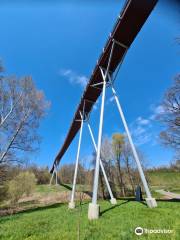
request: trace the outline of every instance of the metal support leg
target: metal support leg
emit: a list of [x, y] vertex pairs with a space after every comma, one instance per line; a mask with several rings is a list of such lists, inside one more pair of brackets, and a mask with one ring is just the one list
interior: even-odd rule
[[56, 175], [56, 187], [58, 184], [58, 174], [57, 165], [56, 167], [56, 171], [55, 169]]
[[107, 81], [110, 66], [114, 48], [114, 43], [113, 41], [107, 67], [105, 74], [104, 73], [102, 69], [100, 68], [103, 80], [102, 98], [101, 107], [100, 119], [99, 128], [98, 140], [97, 151], [96, 162], [94, 178], [93, 193], [92, 203], [89, 204], [88, 214], [88, 218], [91, 220], [100, 218], [99, 217], [99, 210], [100, 212], [99, 206], [97, 203], [98, 186], [99, 176], [100, 157], [101, 148], [102, 136], [103, 121], [104, 115], [104, 108], [106, 89], [106, 84], [107, 86], [106, 79]]
[[[111, 200], [110, 200], [112, 204], [117, 204], [117, 202], [113, 195], [111, 188], [109, 184], [105, 170], [101, 159], [100, 157], [100, 166], [105, 179], [106, 185], [107, 185], [108, 191], [110, 195]], [[97, 154], [97, 148], [94, 137], [90, 124], [88, 122], [88, 127], [92, 141], [96, 152]]]
[[55, 171], [55, 169], [54, 169], [50, 180], [50, 184], [48, 185], [52, 185], [52, 181], [54, 177]]
[[101, 147], [102, 135], [103, 122], [104, 112], [105, 93], [106, 91], [106, 84], [105, 80], [103, 84], [102, 99], [101, 107], [100, 120], [99, 128], [98, 141], [97, 153], [96, 160], [96, 164], [95, 168], [94, 179], [93, 192], [92, 203], [89, 204], [88, 214], [88, 218], [91, 220], [100, 218], [99, 217], [99, 206], [97, 203], [98, 186], [99, 174], [100, 156]]
[[97, 155], [96, 160], [95, 175], [94, 182], [93, 193], [93, 197], [92, 202], [93, 204], [97, 204], [97, 200], [98, 186], [99, 171], [100, 159], [101, 146], [102, 140], [102, 130], [103, 126], [104, 110], [105, 97], [106, 91], [106, 81], [104, 81], [103, 85], [102, 98], [101, 109], [100, 118], [99, 131], [98, 138]]
[[79, 138], [78, 149], [77, 153], [76, 162], [74, 175], [73, 184], [71, 196], [71, 199], [69, 203], [69, 208], [71, 209], [75, 208], [75, 203], [74, 199], [75, 195], [75, 190], [76, 184], [77, 174], [79, 161], [80, 149], [82, 137], [83, 125], [83, 118], [82, 116], [81, 123]]
[[129, 141], [134, 157], [135, 161], [136, 161], [139, 173], [145, 190], [147, 196], [146, 201], [149, 207], [156, 207], [157, 205], [156, 200], [153, 198], [152, 197], [146, 180], [141, 164], [135, 147], [129, 130], [126, 122], [125, 117], [120, 104], [118, 97], [114, 88], [112, 86], [112, 91], [118, 108], [123, 124]]

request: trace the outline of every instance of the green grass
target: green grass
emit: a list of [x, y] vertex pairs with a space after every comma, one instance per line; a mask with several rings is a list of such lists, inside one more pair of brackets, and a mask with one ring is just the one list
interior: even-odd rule
[[[169, 239], [180, 239], [180, 203], [176, 202], [159, 201], [157, 209], [149, 209], [146, 205], [132, 201], [120, 200], [117, 206], [112, 206], [109, 202], [103, 201], [100, 202], [101, 210], [101, 216], [99, 220], [95, 221], [88, 221], [87, 217], [88, 203], [83, 204], [82, 211], [81, 213], [78, 206], [74, 211], [67, 210], [67, 204], [54, 204], [50, 206], [45, 206], [36, 202], [29, 202], [21, 203], [21, 206], [28, 210], [11, 216], [1, 217], [0, 220], [0, 240], [69, 240], [78, 239], [78, 224], [80, 227], [80, 239], [85, 240], [112, 240], [151, 239], [156, 239], [160, 240]], [[176, 193], [180, 193], [180, 175], [178, 172], [164, 171], [152, 172], [148, 172], [148, 176], [150, 183], [153, 196], [157, 198], [163, 198], [161, 194], [155, 192], [156, 189], [162, 189], [171, 191]], [[34, 195], [43, 198], [47, 196], [55, 196], [61, 192], [69, 192], [71, 185], [63, 186], [59, 186], [38, 185], [35, 190]], [[141, 237], [135, 235], [134, 230], [137, 226], [150, 229], [169, 229], [173, 230], [173, 234], [166, 235], [162, 234], [148, 234], [140, 236]], [[78, 191], [89, 188], [84, 186], [78, 185], [76, 190]]]
[[42, 194], [53, 193], [61, 192], [66, 191], [68, 190], [64, 187], [59, 185], [55, 186], [57, 185], [50, 185], [52, 186], [46, 185], [37, 185], [36, 188], [35, 192]]
[[148, 175], [150, 182], [151, 189], [153, 197], [158, 198], [162, 198], [163, 196], [163, 195], [156, 192], [155, 191], [155, 190], [164, 189], [162, 190], [173, 192], [178, 194], [179, 192], [180, 194], [180, 174], [179, 172], [171, 171], [163, 171], [160, 170], [156, 171], [150, 171], [149, 170]]
[[[72, 190], [72, 185], [70, 184], [65, 184], [64, 186], [62, 185], [37, 185], [36, 188], [35, 192], [38, 193], [43, 194], [47, 195], [45, 194], [52, 193], [56, 193], [70, 191]], [[81, 190], [85, 188], [87, 191], [88, 187], [89, 186], [85, 186], [78, 184], [76, 186], [76, 191], [77, 191]]]
[[[83, 204], [82, 211], [81, 213], [78, 207], [74, 210], [67, 210], [67, 204], [57, 204], [50, 206], [43, 207], [14, 215], [0, 218], [0, 239], [5, 240], [73, 240], [78, 239], [78, 222], [80, 221], [80, 239], [85, 240], [116, 240], [146, 239], [180, 239], [180, 204], [177, 202], [158, 202], [158, 207], [154, 209], [150, 209], [144, 204], [132, 201], [120, 200], [116, 206], [112, 206], [109, 202], [103, 201], [100, 202], [102, 216], [97, 221], [88, 221], [87, 217], [88, 205], [87, 203]], [[139, 226], [150, 229], [173, 229], [173, 234], [166, 235], [162, 234], [155, 234], [143, 235], [139, 237], [134, 234], [134, 229]]]
[[150, 185], [157, 189], [160, 189], [165, 188], [163, 189], [171, 191], [175, 189], [176, 189], [176, 193], [178, 190], [180, 193], [180, 172], [170, 171], [164, 171], [158, 170], [160, 171], [150, 171], [148, 172], [148, 176], [150, 181]]

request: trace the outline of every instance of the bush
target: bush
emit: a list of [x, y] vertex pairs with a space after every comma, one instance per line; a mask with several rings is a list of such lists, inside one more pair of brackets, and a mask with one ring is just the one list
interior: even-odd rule
[[28, 170], [34, 173], [37, 180], [37, 183], [38, 185], [43, 184], [49, 184], [51, 175], [48, 170], [48, 167], [41, 167], [41, 168], [35, 165], [30, 166], [28, 169], [30, 169]]
[[37, 173], [34, 173], [36, 177], [37, 181], [37, 184], [49, 184], [50, 180], [50, 176], [51, 176], [47, 169], [39, 169], [39, 170], [35, 172]]
[[28, 196], [32, 193], [35, 187], [36, 183], [36, 179], [34, 174], [29, 172], [22, 172], [12, 180], [8, 182], [8, 194], [10, 199], [13, 204], [17, 203], [20, 198], [25, 194]]
[[0, 185], [0, 202], [6, 199], [8, 195], [8, 189], [7, 185], [3, 184], [5, 185]]

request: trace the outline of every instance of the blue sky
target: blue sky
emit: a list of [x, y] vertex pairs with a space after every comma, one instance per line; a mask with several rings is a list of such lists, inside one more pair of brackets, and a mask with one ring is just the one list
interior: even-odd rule
[[[31, 75], [36, 83], [37, 87], [45, 92], [47, 99], [51, 101], [51, 108], [48, 114], [41, 124], [39, 131], [42, 137], [42, 142], [40, 152], [30, 159], [41, 165], [51, 166], [54, 158], [62, 144], [83, 91], [85, 81], [89, 78], [102, 49], [122, 7], [123, 1], [86, 1], [75, 1], [54, 1], [32, 1], [1, 1], [0, 6], [1, 38], [0, 56], [9, 74], [14, 74], [18, 76]], [[180, 34], [180, 20], [177, 7], [163, 5], [165, 1], [160, 1], [147, 21], [128, 52], [115, 84], [128, 123], [132, 132], [134, 141], [147, 157], [149, 166], [165, 165], [173, 158], [173, 151], [161, 146], [158, 136], [162, 126], [154, 119], [156, 114], [162, 110], [160, 105], [164, 92], [172, 83], [174, 76], [180, 71], [180, 50], [175, 40]], [[124, 132], [116, 107], [111, 98], [111, 91], [107, 90], [106, 105], [103, 134], [109, 138], [115, 132]], [[93, 148], [86, 126], [83, 133], [83, 139], [81, 151], [81, 158], [90, 158]], [[62, 160], [62, 164], [75, 161], [78, 137], [76, 137]], [[99, 101], [91, 115], [91, 123], [97, 140], [99, 116]]]

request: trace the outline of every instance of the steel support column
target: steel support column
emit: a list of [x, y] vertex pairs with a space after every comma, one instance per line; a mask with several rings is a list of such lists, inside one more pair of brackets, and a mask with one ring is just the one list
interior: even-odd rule
[[98, 187], [99, 175], [100, 157], [101, 146], [102, 138], [103, 119], [104, 115], [104, 106], [105, 100], [106, 86], [106, 82], [105, 80], [103, 84], [102, 99], [100, 117], [99, 130], [98, 137], [98, 141], [97, 152], [95, 169], [94, 178], [93, 192], [92, 203], [89, 204], [88, 214], [88, 218], [91, 220], [100, 218], [99, 217], [99, 206], [97, 203]]
[[134, 158], [136, 162], [139, 173], [145, 190], [147, 196], [146, 201], [149, 207], [156, 207], [157, 205], [156, 201], [152, 196], [150, 191], [144, 174], [139, 158], [134, 144], [132, 138], [126, 121], [125, 118], [123, 111], [121, 106], [116, 92], [113, 86], [112, 85], [112, 90], [117, 106], [119, 112], [128, 138], [132, 151]]
[[113, 42], [111, 49], [110, 55], [108, 61], [107, 70], [106, 68], [105, 75], [102, 69], [101, 67], [100, 69], [102, 76], [103, 81], [102, 98], [100, 116], [99, 128], [98, 139], [97, 152], [94, 179], [93, 192], [92, 203], [89, 204], [88, 214], [88, 218], [91, 220], [98, 219], [99, 217], [99, 210], [100, 212], [99, 206], [97, 203], [98, 188], [99, 176], [100, 157], [101, 150], [102, 136], [103, 123], [104, 113], [104, 109], [106, 92], [106, 88], [108, 75], [112, 57], [115, 43]]
[[76, 160], [75, 169], [73, 183], [72, 191], [71, 195], [71, 199], [69, 203], [69, 208], [73, 209], [74, 207], [75, 209], [75, 200], [74, 202], [75, 194], [76, 182], [77, 178], [77, 174], [79, 162], [80, 151], [82, 136], [83, 128], [83, 124], [84, 120], [82, 115], [80, 112], [81, 118], [81, 124], [79, 136], [78, 148], [77, 153]]
[[56, 187], [58, 184], [58, 175], [57, 164], [56, 166], [56, 171], [55, 169], [56, 175]]
[[102, 135], [103, 124], [104, 112], [105, 95], [106, 93], [106, 81], [104, 81], [103, 85], [102, 98], [101, 109], [100, 118], [99, 129], [98, 140], [97, 153], [96, 160], [95, 175], [94, 179], [93, 194], [92, 202], [93, 204], [97, 204], [98, 185], [99, 175], [100, 156], [101, 151]]
[[49, 186], [50, 185], [52, 185], [52, 182], [54, 177], [55, 171], [55, 166], [50, 180]]

